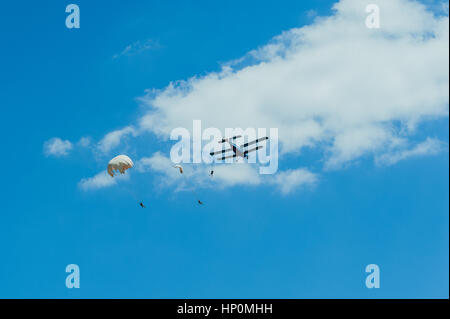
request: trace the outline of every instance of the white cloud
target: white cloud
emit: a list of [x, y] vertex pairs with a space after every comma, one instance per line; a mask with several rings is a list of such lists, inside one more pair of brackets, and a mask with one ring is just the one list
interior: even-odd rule
[[78, 142], [74, 143], [68, 140], [63, 140], [57, 137], [54, 137], [44, 142], [44, 155], [48, 157], [48, 156], [52, 156], [61, 157], [66, 156], [76, 148], [79, 147], [89, 147], [91, 144], [91, 139], [88, 137], [82, 137]]
[[214, 168], [214, 177], [220, 185], [224, 187], [228, 187], [238, 185], [259, 185], [262, 181], [261, 175], [258, 172], [256, 166], [248, 164], [244, 162], [239, 163], [216, 165]]
[[[151, 170], [161, 172], [165, 172], [169, 167], [173, 167], [174, 164], [172, 164], [171, 160], [160, 152], [156, 152], [150, 157], [141, 158], [136, 164], [136, 169], [141, 172], [146, 172]], [[174, 176], [179, 173], [175, 173], [171, 175]], [[171, 170], [171, 172], [175, 172], [175, 170]]]
[[310, 187], [315, 185], [318, 181], [318, 176], [315, 174], [303, 168], [291, 170], [280, 172], [279, 174], [275, 175], [275, 179], [273, 183], [279, 186], [282, 194], [287, 194], [302, 186], [306, 186]]
[[197, 184], [205, 186], [211, 181], [219, 182], [221, 187], [237, 185], [238, 184], [260, 184], [260, 177], [257, 170], [253, 168], [249, 165], [244, 163], [239, 163], [218, 165], [214, 166], [214, 181], [209, 178], [207, 169], [204, 165], [181, 164], [183, 167], [183, 174], [180, 174], [179, 170], [173, 167], [175, 164], [167, 157], [160, 152], [156, 152], [151, 157], [141, 158], [136, 164], [136, 169], [141, 172], [157, 172], [163, 175], [163, 180], [165, 185], [171, 185], [175, 183], [181, 188], [185, 188], [187, 180], [193, 181]]
[[[419, 3], [406, 0], [377, 0], [381, 15], [381, 29], [368, 29], [365, 25], [366, 16], [365, 7], [373, 1], [363, 0], [342, 0], [334, 5], [334, 13], [328, 17], [316, 17], [312, 24], [283, 32], [261, 47], [249, 52], [244, 56], [225, 64], [220, 72], [212, 72], [185, 80], [173, 82], [161, 90], [151, 89], [140, 100], [144, 107], [144, 115], [134, 124], [106, 134], [97, 146], [104, 153], [120, 145], [124, 138], [150, 132], [167, 141], [172, 129], [179, 127], [191, 128], [193, 119], [201, 119], [203, 128], [214, 127], [223, 130], [228, 127], [277, 128], [281, 147], [280, 159], [288, 153], [299, 154], [306, 148], [314, 148], [325, 169], [339, 169], [363, 158], [373, 157], [377, 164], [388, 165], [417, 155], [436, 154], [433, 138], [410, 149], [406, 148], [413, 143], [421, 122], [448, 117], [449, 91], [449, 24], [448, 13], [435, 16]], [[258, 175], [255, 166], [245, 164], [217, 165], [214, 178], [208, 178], [204, 166], [186, 165], [185, 173], [181, 177], [168, 158], [160, 153], [138, 161], [136, 170], [158, 172], [163, 178], [162, 185], [176, 185], [177, 190], [189, 187], [182, 178], [191, 178], [200, 186], [224, 187], [243, 184], [256, 185], [266, 183], [278, 186], [281, 192], [286, 194], [303, 185], [314, 185], [318, 179], [317, 175], [303, 168], [282, 171], [268, 178]], [[121, 54], [132, 53], [131, 47], [125, 49]]]
[[139, 159], [136, 163], [136, 170], [142, 173], [148, 172], [159, 173], [159, 183], [160, 187], [175, 186], [175, 191], [183, 190], [189, 187], [192, 187], [192, 185], [187, 186], [187, 180], [198, 179], [199, 175], [197, 170], [190, 165], [183, 165], [184, 166], [189, 166], [189, 169], [184, 169], [183, 174], [180, 174], [179, 169], [175, 168], [173, 162], [167, 157], [160, 152], [155, 152], [152, 156]]
[[333, 169], [340, 168], [342, 164], [346, 163], [354, 159], [359, 157], [368, 152], [375, 151], [383, 147], [387, 143], [391, 143], [393, 136], [385, 129], [375, 126], [365, 126], [367, 127], [354, 128], [348, 132], [344, 131], [336, 136], [332, 145], [329, 150], [333, 156], [328, 159], [325, 164], [325, 169]]
[[[208, 169], [204, 166], [196, 166], [189, 164], [182, 164], [184, 170], [182, 175], [179, 170], [173, 167], [174, 165], [169, 158], [159, 152], [155, 152], [151, 157], [141, 158], [136, 164], [136, 169], [141, 172], [155, 172], [161, 174], [159, 185], [163, 187], [173, 186], [175, 191], [190, 189], [195, 186], [198, 187], [221, 189], [239, 185], [250, 185], [255, 186], [263, 184], [270, 184], [278, 187], [281, 193], [286, 194], [302, 186], [312, 186], [316, 183], [318, 179], [317, 175], [304, 168], [290, 170], [272, 175], [265, 175], [263, 176], [259, 174], [257, 165], [253, 165], [243, 162], [239, 162], [231, 164], [218, 164]], [[213, 177], [209, 176], [209, 169], [213, 169], [214, 173]]]
[[[171, 185], [177, 181], [184, 182], [184, 179], [182, 179], [178, 169], [175, 169], [173, 164], [170, 159], [159, 152], [155, 152], [151, 157], [146, 157], [142, 158], [137, 161], [135, 166], [137, 171], [142, 173], [149, 172], [156, 172], [163, 175], [161, 181], [164, 186]], [[190, 172], [185, 172], [185, 174], [190, 175]]]
[[91, 138], [89, 137], [83, 137], [77, 142], [77, 146], [78, 145], [82, 147], [87, 147], [91, 145]]
[[58, 157], [65, 156], [69, 154], [69, 152], [73, 147], [72, 143], [68, 140], [63, 140], [57, 137], [54, 137], [45, 142], [44, 143], [44, 154], [47, 156], [54, 156]]
[[103, 152], [108, 152], [114, 148], [118, 146], [123, 138], [130, 134], [134, 136], [137, 134], [135, 130], [132, 126], [128, 126], [124, 128], [110, 132], [103, 137], [98, 144], [98, 149]]
[[155, 49], [157, 49], [161, 46], [158, 42], [151, 39], [146, 39], [148, 40], [142, 41], [139, 40], [131, 44], [126, 46], [121, 52], [114, 55], [112, 59], [116, 59], [122, 56], [129, 56], [139, 54], [145, 51]]
[[392, 165], [400, 161], [411, 157], [424, 156], [428, 156], [437, 154], [443, 150], [445, 146], [445, 144], [437, 139], [432, 138], [428, 138], [423, 142], [419, 143], [412, 148], [384, 154], [376, 158], [376, 163], [379, 165]]
[[448, 73], [449, 63], [448, 16], [435, 17], [420, 3], [403, 0], [383, 0], [377, 1], [381, 11], [381, 29], [369, 29], [365, 27], [366, 12], [364, 7], [372, 1], [342, 0], [334, 6], [335, 12], [331, 17], [319, 18], [311, 25], [289, 30], [276, 37], [268, 44], [225, 66], [221, 72], [215, 72], [172, 83], [162, 90], [152, 90], [140, 100], [148, 107], [148, 112], [139, 121], [139, 129], [151, 131], [166, 139], [174, 127], [192, 127], [192, 119], [201, 119], [203, 127], [216, 127], [223, 130], [227, 127], [278, 127], [282, 156], [287, 153], [299, 151], [306, 147], [315, 147], [322, 151], [326, 169], [336, 169], [361, 157], [368, 155], [375, 157], [393, 148], [398, 140], [411, 140], [420, 122], [448, 116]]
[[81, 189], [85, 191], [94, 190], [98, 189], [112, 186], [117, 184], [118, 181], [122, 180], [126, 180], [129, 178], [127, 174], [121, 175], [117, 175], [114, 177], [109, 176], [106, 171], [101, 171], [101, 172], [92, 177], [88, 178], [83, 178], [78, 184], [78, 185]]

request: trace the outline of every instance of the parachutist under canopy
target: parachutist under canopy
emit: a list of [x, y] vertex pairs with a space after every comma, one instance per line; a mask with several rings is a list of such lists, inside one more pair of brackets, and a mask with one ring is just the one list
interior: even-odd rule
[[117, 156], [110, 160], [107, 166], [107, 170], [108, 174], [112, 177], [114, 177], [115, 173], [115, 171], [119, 171], [122, 174], [124, 174], [126, 170], [133, 167], [134, 165], [133, 161], [127, 156], [122, 154], [122, 155]]
[[183, 167], [180, 165], [175, 165], [172, 167], [179, 169], [179, 171], [182, 175], [183, 173]]

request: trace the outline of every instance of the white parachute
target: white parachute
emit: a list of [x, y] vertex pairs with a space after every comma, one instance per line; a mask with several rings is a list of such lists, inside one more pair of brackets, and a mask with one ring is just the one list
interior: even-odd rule
[[124, 174], [126, 170], [134, 166], [133, 162], [128, 156], [124, 155], [119, 155], [110, 160], [108, 164], [107, 169], [108, 174], [112, 177], [114, 177], [115, 173], [115, 171], [119, 171], [122, 174]]
[[179, 169], [180, 173], [183, 174], [183, 167], [180, 165], [175, 165], [172, 167]]

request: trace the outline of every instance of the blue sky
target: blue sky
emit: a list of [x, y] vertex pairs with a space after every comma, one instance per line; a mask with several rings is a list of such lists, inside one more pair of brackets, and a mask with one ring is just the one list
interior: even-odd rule
[[[195, 196], [189, 191], [176, 191], [174, 183], [163, 186], [168, 177], [162, 171], [130, 172], [130, 179], [108, 187], [85, 191], [79, 182], [104, 170], [109, 158], [125, 152], [136, 160], [152, 157], [158, 151], [167, 156], [172, 145], [163, 131], [182, 123], [164, 112], [173, 100], [157, 100], [145, 94], [145, 89], [160, 89], [155, 95], [161, 97], [170, 82], [197, 76], [192, 85], [197, 97], [207, 96], [199, 87], [210, 82], [203, 78], [220, 71], [226, 63], [246, 56], [244, 66], [235, 67], [236, 74], [262, 64], [275, 67], [280, 56], [249, 57], [250, 51], [262, 48], [281, 32], [318, 23], [315, 16], [331, 16], [333, 1], [282, 1], [227, 1], [163, 2], [77, 1], [81, 11], [81, 29], [66, 29], [65, 4], [57, 1], [4, 4], [0, 13], [1, 51], [0, 96], [3, 112], [1, 119], [2, 157], [6, 160], [2, 174], [0, 228], [0, 298], [448, 298], [449, 243], [448, 68], [432, 65], [425, 59], [412, 60], [417, 77], [405, 84], [411, 95], [405, 98], [402, 89], [386, 91], [381, 83], [391, 79], [374, 79], [376, 93], [406, 106], [400, 111], [373, 96], [371, 102], [387, 116], [388, 130], [373, 119], [377, 114], [349, 129], [351, 114], [359, 109], [346, 109], [340, 99], [358, 107], [359, 83], [351, 91], [329, 96], [339, 112], [311, 102], [320, 114], [325, 135], [297, 135], [291, 141], [292, 127], [278, 127], [285, 150], [280, 157], [278, 175], [304, 167], [318, 178], [314, 185], [299, 185], [284, 195], [273, 182], [242, 183], [203, 187], [195, 185]], [[97, 147], [108, 133], [127, 127], [144, 127], [149, 102], [160, 112], [155, 121], [169, 124], [121, 139], [117, 147], [101, 153]], [[332, 63], [309, 62], [310, 66], [328, 68], [317, 81], [333, 84], [332, 65], [337, 65], [356, 78], [359, 74], [348, 65], [324, 56], [323, 60]], [[395, 11], [409, 2], [398, 0], [399, 5], [382, 21], [390, 33], [402, 38], [410, 30], [388, 24], [395, 12], [424, 13], [416, 8]], [[381, 289], [365, 288], [365, 266], [374, 263], [381, 268]], [[81, 272], [81, 289], [65, 288], [65, 266], [77, 263]], [[401, 48], [389, 50], [370, 40], [378, 52], [389, 54], [409, 52], [401, 58], [415, 57], [423, 48], [429, 57], [434, 47]], [[70, 143], [71, 149], [59, 154], [46, 154], [45, 143], [55, 136]], [[289, 122], [289, 111], [275, 94], [266, 97], [279, 103], [280, 123]], [[437, 2], [424, 2], [437, 18], [448, 17]], [[282, 54], [297, 50], [290, 35], [279, 41], [290, 46]], [[183, 120], [192, 121], [196, 115], [186, 106]], [[317, 73], [306, 73], [301, 79], [314, 84]], [[324, 35], [316, 53], [332, 42]], [[350, 5], [340, 8], [344, 21], [350, 9]], [[330, 122], [325, 113], [340, 119], [339, 124]], [[135, 199], [143, 200], [148, 208], [140, 209]], [[223, 81], [211, 82], [213, 92]], [[291, 77], [286, 82], [296, 84], [300, 79]], [[294, 125], [295, 133], [304, 131], [302, 126]], [[86, 136], [88, 147], [78, 142]], [[448, 83], [443, 94], [439, 83]], [[196, 205], [198, 195], [206, 204]], [[396, 21], [407, 21], [403, 13]], [[190, 101], [181, 99], [181, 108]], [[361, 140], [368, 131], [371, 138]], [[318, 97], [327, 94], [318, 90]], [[419, 90], [424, 87], [433, 94]]]

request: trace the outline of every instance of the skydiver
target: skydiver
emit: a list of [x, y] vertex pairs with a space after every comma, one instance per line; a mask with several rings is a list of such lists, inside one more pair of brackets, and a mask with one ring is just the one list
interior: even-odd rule
[[138, 204], [143, 208], [145, 208], [145, 205], [141, 202]]

